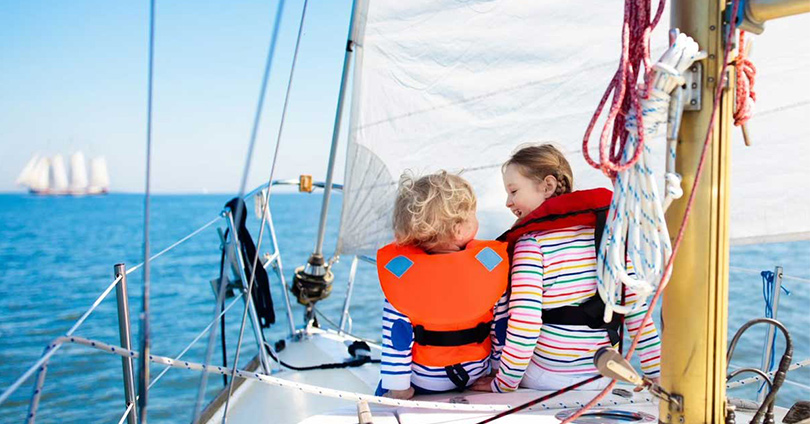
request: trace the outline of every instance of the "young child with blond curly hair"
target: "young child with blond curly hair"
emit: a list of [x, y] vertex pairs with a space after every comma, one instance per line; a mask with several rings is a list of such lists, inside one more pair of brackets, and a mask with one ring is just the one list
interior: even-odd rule
[[383, 317], [381, 379], [377, 394], [406, 400], [414, 395], [465, 389], [490, 372], [490, 361], [493, 308], [506, 289], [508, 277], [508, 262], [505, 243], [473, 240], [479, 227], [476, 217], [476, 197], [470, 184], [461, 177], [443, 171], [418, 178], [405, 174], [400, 179], [393, 217], [394, 242], [379, 250], [377, 256], [378, 273], [385, 298]]

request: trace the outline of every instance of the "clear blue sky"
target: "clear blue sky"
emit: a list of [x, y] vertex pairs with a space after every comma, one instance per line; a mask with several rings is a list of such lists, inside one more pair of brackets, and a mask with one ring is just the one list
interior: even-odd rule
[[[21, 191], [13, 182], [33, 153], [66, 155], [81, 149], [89, 157], [100, 155], [107, 157], [113, 192], [143, 192], [145, 168], [146, 91], [149, 1], [117, 2], [90, 0], [62, 1], [0, 1], [0, 159], [0, 191]], [[152, 188], [160, 193], [236, 192], [241, 176], [277, 3], [273, 1], [225, 1], [177, 2], [156, 0], [156, 27]], [[306, 173], [324, 179], [351, 7], [351, 0], [310, 0], [301, 44], [276, 177], [287, 178]], [[248, 186], [255, 186], [267, 179], [304, 0], [287, 0], [285, 5], [261, 129], [258, 139]], [[338, 167], [338, 180], [342, 180], [342, 160]]]

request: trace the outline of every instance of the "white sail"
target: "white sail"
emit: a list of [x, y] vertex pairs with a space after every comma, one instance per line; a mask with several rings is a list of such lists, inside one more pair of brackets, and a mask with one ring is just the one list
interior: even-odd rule
[[38, 154], [34, 154], [25, 166], [18, 176], [15, 182], [18, 185], [22, 185], [27, 187], [31, 185], [32, 181], [32, 177], [40, 158]]
[[51, 158], [51, 168], [53, 180], [51, 188], [57, 191], [64, 191], [68, 189], [68, 177], [66, 168], [64, 160], [61, 155], [57, 154]]
[[[372, 2], [369, 7], [363, 46], [357, 49], [341, 229], [338, 253], [370, 253], [393, 238], [389, 225], [397, 179], [406, 168], [420, 174], [443, 169], [459, 172], [472, 183], [479, 198], [480, 237], [495, 237], [515, 220], [505, 206], [499, 167], [519, 144], [530, 142], [552, 141], [562, 149], [574, 168], [574, 186], [580, 188], [611, 185], [608, 179], [586, 165], [581, 153], [582, 138], [591, 116], [618, 65], [623, 7], [619, 1], [530, 2], [526, 1], [467, 2], [423, 0], [403, 2]], [[658, 57], [666, 45], [666, 28], [653, 41], [653, 56]], [[662, 139], [656, 142], [663, 151]]]
[[50, 186], [50, 160], [46, 157], [41, 157], [38, 161], [34, 169], [29, 186], [30, 190], [38, 192], [46, 192]]
[[[390, 223], [397, 179], [406, 168], [420, 174], [443, 169], [459, 172], [473, 184], [479, 199], [480, 237], [494, 237], [515, 221], [504, 205], [505, 195], [501, 186], [500, 166], [521, 143], [551, 141], [564, 151], [574, 170], [574, 188], [610, 187], [610, 181], [585, 163], [581, 150], [583, 136], [594, 111], [619, 64], [623, 7], [622, 2], [576, 0], [563, 2], [418, 0], [405, 2], [371, 2], [367, 15], [364, 38], [356, 53], [343, 208], [337, 254], [371, 253], [392, 239]], [[808, 132], [810, 93], [801, 79], [810, 62], [810, 50], [796, 51], [794, 40], [809, 39], [810, 15], [770, 22], [754, 58], [761, 72], [758, 79], [759, 113], [750, 123], [757, 137], [755, 149], [735, 142], [732, 186], [731, 239], [772, 240], [810, 235], [810, 178]], [[667, 45], [667, 10], [651, 41], [651, 59], [656, 60]], [[650, 141], [657, 173], [663, 180], [664, 135]], [[593, 157], [602, 125], [598, 124], [592, 139]], [[786, 33], [779, 32], [779, 24], [792, 28]]]
[[93, 192], [101, 192], [109, 190], [109, 176], [106, 161], [104, 157], [96, 157], [90, 160], [90, 181], [88, 191]]
[[731, 212], [730, 220], [732, 243], [754, 243], [810, 239], [810, 89], [807, 82], [808, 70], [810, 66], [810, 51], [804, 42], [797, 44], [795, 40], [810, 40], [810, 13], [767, 22], [765, 33], [754, 37], [751, 58], [757, 69], [755, 90], [757, 98], [754, 114], [748, 124], [752, 145], [746, 148], [739, 130], [734, 130], [730, 208]]
[[70, 187], [71, 191], [81, 193], [86, 190], [88, 183], [84, 155], [80, 152], [75, 152], [71, 157], [71, 172]]

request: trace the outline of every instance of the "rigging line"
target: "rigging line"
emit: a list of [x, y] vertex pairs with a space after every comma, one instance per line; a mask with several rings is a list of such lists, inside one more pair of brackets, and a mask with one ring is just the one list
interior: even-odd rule
[[144, 258], [143, 291], [141, 322], [141, 344], [139, 367], [139, 377], [138, 392], [140, 397], [139, 402], [139, 423], [147, 424], [147, 414], [149, 370], [148, 362], [150, 339], [149, 316], [150, 272], [150, 245], [149, 240], [150, 218], [150, 197], [151, 163], [152, 125], [153, 101], [154, 48], [155, 4], [155, 0], [150, 0], [149, 19], [148, 81], [147, 96], [146, 160], [146, 173], [144, 211]]
[[[153, 261], [169, 251], [193, 237], [214, 224], [219, 221], [220, 217], [216, 217], [196, 230], [154, 255], [150, 257], [150, 261]], [[144, 262], [142, 262], [126, 270], [127, 275], [144, 266]]]
[[[356, 335], [346, 331], [342, 331], [341, 333], [349, 336], [358, 340], [363, 341], [375, 348], [382, 349], [382, 346], [376, 341], [362, 337]], [[330, 319], [322, 312], [313, 306], [314, 311], [317, 314], [333, 327], [334, 331], [340, 331], [338, 326], [335, 322]]]
[[[0, 395], [0, 405], [12, 394], [45, 363], [62, 347], [58, 345], [48, 350], [34, 364]], [[123, 278], [119, 275], [96, 299], [91, 306], [74, 324], [64, 335], [70, 337], [84, 322], [90, 315], [116, 286]]]
[[[224, 315], [229, 311], [244, 294], [245, 293], [239, 293], [227, 307], [219, 314], [176, 356], [173, 360], [180, 360], [190, 349], [194, 345], [200, 340], [205, 333], [207, 331]], [[160, 374], [153, 379], [149, 385], [149, 388], [153, 387], [171, 367], [166, 367]]]
[[[744, 272], [753, 273], [759, 275], [763, 270], [758, 270], [747, 268], [731, 266], [728, 268], [731, 270]], [[810, 283], [810, 279], [785, 275], [783, 273], [782, 278], [784, 280], [790, 280], [808, 283]]]
[[[57, 352], [61, 347], [61, 345], [49, 351], [44, 355], [33, 365], [16, 381], [5, 391], [0, 396], [0, 405], [22, 384], [45, 362]], [[122, 277], [120, 276], [113, 280], [108, 286], [95, 300], [92, 304], [65, 334], [67, 336], [72, 335], [86, 320], [115, 287], [120, 282]], [[175, 247], [191, 238], [212, 225], [221, 218], [217, 217], [165, 249], [157, 254], [153, 255], [149, 260], [154, 260]], [[144, 266], [144, 261], [126, 270], [127, 275]]]
[[[255, 271], [259, 257], [265, 229], [270, 214], [269, 205], [272, 191], [274, 175], [280, 148], [293, 79], [295, 72], [301, 39], [305, 22], [308, 0], [304, 0], [300, 22], [286, 90], [279, 126], [276, 139], [276, 143], [269, 174], [267, 182], [267, 194], [262, 209], [262, 214], [259, 233], [257, 239], [257, 246], [252, 265], [251, 286], [255, 277]], [[274, 252], [280, 257], [278, 246], [274, 234], [272, 239]], [[287, 305], [288, 317], [294, 330], [292, 313], [289, 307], [289, 301], [287, 301]], [[284, 287], [284, 293], [287, 297], [286, 287]], [[272, 228], [272, 222], [268, 225]], [[278, 263], [280, 268], [280, 259]]]
[[[734, 382], [727, 383], [727, 389], [735, 388], [751, 383], [755, 382], [762, 381], [762, 377], [758, 376], [754, 376], [748, 378], [739, 380]], [[788, 368], [788, 372], [793, 371], [797, 369], [807, 367], [810, 363], [810, 358], [797, 362], [793, 364]], [[770, 372], [766, 374], [770, 377], [775, 376], [775, 372]], [[739, 368], [738, 366], [733, 368]]]
[[[223, 244], [221, 248], [221, 253], [219, 283], [215, 298], [214, 313], [215, 317], [213, 323], [220, 319], [223, 344], [223, 367], [227, 364], [225, 357], [225, 352], [226, 348], [224, 335], [225, 331], [224, 313], [220, 313], [220, 309], [224, 306], [224, 301], [228, 284], [226, 267], [225, 262], [226, 254], [228, 257], [228, 262], [231, 263], [231, 250], [227, 241], [223, 239]], [[198, 421], [205, 395], [207, 382], [207, 374], [204, 373], [200, 378], [196, 402], [193, 410], [192, 423], [197, 423]], [[213, 351], [214, 341], [216, 337], [216, 326], [210, 330], [207, 343], [204, 364], [209, 365]], [[202, 335], [211, 328], [210, 326], [201, 332]], [[246, 299], [246, 306], [248, 304]]]
[[802, 282], [806, 283], [810, 283], [810, 279], [808, 279], [797, 277], [783, 275], [782, 278], [784, 279]]
[[[789, 380], [785, 379], [784, 382], [810, 391], [810, 386], [804, 384]], [[736, 383], [742, 382], [745, 380], [740, 380], [737, 382], [733, 382], [727, 383], [727, 389], [737, 388], [746, 383], [733, 385]], [[741, 367], [730, 364], [728, 366], [729, 369], [734, 370], [741, 369]], [[790, 367], [789, 366], [789, 371], [801, 367], [796, 365], [802, 364], [799, 362]], [[749, 378], [753, 381], [762, 380], [761, 376], [754, 377]], [[775, 371], [771, 371], [766, 374], [771, 378], [775, 373]]]
[[[389, 406], [427, 409], [450, 410], [470, 412], [493, 412], [511, 409], [512, 405], [504, 404], [470, 404], [406, 400], [400, 400], [335, 389], [297, 382], [256, 372], [238, 369], [234, 372], [227, 368], [216, 366], [207, 367], [199, 363], [184, 361], [176, 362], [169, 358], [150, 354], [149, 361], [178, 368], [215, 374], [232, 376], [288, 389], [294, 389], [305, 393], [350, 401], [358, 401], [363, 400], [371, 403]], [[91, 348], [124, 357], [138, 357], [138, 352], [111, 345], [105, 343], [76, 336], [70, 337], [61, 337], [55, 340], [55, 344], [71, 343]], [[605, 401], [596, 406], [611, 406], [629, 404], [647, 403], [652, 402], [653, 396], [637, 394], [635, 399], [613, 399]], [[551, 404], [539, 404], [529, 410], [552, 410], [578, 407], [582, 403], [576, 402], [555, 402]]]
[[806, 390], [810, 390], [810, 386], [800, 383], [789, 380], [784, 380], [784, 382]]
[[[179, 361], [191, 347], [199, 341], [204, 334], [226, 313], [235, 305], [244, 294], [244, 291], [234, 298], [232, 302], [209, 323], [177, 356], [172, 361]], [[171, 366], [166, 366], [162, 372], [152, 380], [148, 387], [150, 390], [171, 368]], [[195, 414], [192, 423], [197, 422], [199, 417], [198, 413], [198, 409], [195, 409]], [[210, 333], [215, 335], [215, 332]], [[123, 417], [126, 417], [126, 412]]]
[[136, 404], [132, 403], [131, 403], [127, 408], [121, 417], [118, 422], [118, 424], [123, 424], [127, 418], [129, 416], [128, 415], [134, 406]]
[[[275, 16], [270, 44], [267, 55], [264, 73], [261, 88], [252, 130], [246, 162], [239, 193], [241, 198], [244, 192], [249, 170], [254, 145], [262, 111], [265, 94], [270, 72], [284, 6], [284, 0], [279, 0]], [[252, 299], [252, 288], [255, 278], [255, 260], [254, 265], [251, 270], [251, 276], [247, 291], [248, 295], [246, 299], [245, 308], [243, 312], [238, 341], [233, 364], [233, 371], [237, 368], [248, 310]], [[228, 393], [223, 413], [222, 423], [226, 423], [228, 410], [233, 389], [233, 379], [229, 380]], [[244, 208], [244, 202], [240, 202], [236, 209]], [[237, 210], [235, 215], [239, 217], [242, 211]], [[234, 232], [233, 236], [235, 240], [239, 239]], [[257, 244], [257, 257], [260, 248]], [[258, 329], [260, 335], [262, 330]]]
[[747, 268], [733, 266], [729, 266], [730, 270], [747, 272], [752, 273], [754, 273], [758, 275], [762, 272], [762, 270], [758, 270]]

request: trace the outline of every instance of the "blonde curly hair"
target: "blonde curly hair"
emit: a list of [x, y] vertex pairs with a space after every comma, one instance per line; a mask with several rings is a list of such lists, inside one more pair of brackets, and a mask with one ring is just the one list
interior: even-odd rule
[[476, 210], [477, 201], [471, 185], [460, 176], [441, 171], [441, 172], [424, 176], [417, 179], [409, 172], [404, 173], [400, 178], [393, 216], [393, 228], [396, 242], [401, 245], [410, 244], [428, 250], [453, 239], [454, 226], [467, 220]]

